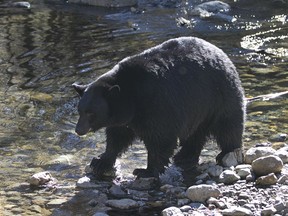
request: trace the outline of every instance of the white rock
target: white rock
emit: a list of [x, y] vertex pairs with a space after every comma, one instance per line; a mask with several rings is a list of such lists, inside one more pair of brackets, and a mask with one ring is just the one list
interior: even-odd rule
[[271, 155], [275, 155], [276, 152], [277, 151], [270, 147], [264, 147], [260, 146], [262, 147], [254, 147], [249, 149], [246, 153], [244, 157], [245, 163], [250, 164], [256, 159], [260, 157]]
[[162, 212], [162, 216], [184, 216], [184, 215], [180, 209], [176, 207], [171, 207], [164, 209]]
[[226, 170], [222, 172], [219, 177], [219, 181], [225, 184], [232, 184], [236, 182], [241, 179], [239, 175], [237, 175], [234, 171], [230, 170]]
[[139, 207], [139, 203], [131, 199], [121, 199], [119, 200], [107, 200], [106, 203], [107, 206], [120, 209], [124, 210], [124, 209], [128, 210], [126, 209], [131, 209]]
[[221, 213], [225, 216], [252, 216], [253, 214], [250, 210], [242, 207], [240, 207], [233, 206], [229, 208], [221, 211]]
[[52, 180], [55, 180], [50, 173], [51, 172], [45, 171], [44, 172], [40, 172], [33, 175], [28, 179], [28, 183], [29, 181], [30, 185], [37, 186], [43, 185], [47, 183]]
[[188, 188], [186, 192], [186, 196], [191, 200], [194, 202], [205, 202], [208, 198], [213, 197], [217, 198], [221, 193], [219, 189], [215, 186], [202, 184], [203, 185], [195, 185]]
[[76, 185], [77, 187], [84, 188], [98, 188], [99, 186], [91, 182], [90, 183], [90, 178], [86, 176], [81, 178], [77, 181]]
[[266, 174], [273, 173], [280, 173], [283, 167], [283, 163], [281, 159], [277, 156], [272, 155], [268, 156], [260, 157], [252, 162], [252, 169], [255, 174], [259, 176], [268, 175]]
[[207, 169], [208, 174], [213, 177], [219, 177], [219, 176], [223, 171], [223, 167], [218, 165], [214, 165], [216, 166], [212, 166]]

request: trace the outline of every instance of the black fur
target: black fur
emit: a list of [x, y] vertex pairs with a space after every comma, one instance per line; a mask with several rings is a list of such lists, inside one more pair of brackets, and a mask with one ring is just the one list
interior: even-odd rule
[[169, 40], [137, 55], [126, 58], [117, 64], [113, 69], [101, 76], [94, 82], [86, 86], [73, 85], [81, 97], [78, 108], [80, 117], [76, 127], [76, 132], [80, 135], [106, 127], [107, 145], [105, 153], [91, 164], [96, 175], [100, 176], [106, 171], [112, 168], [117, 157], [126, 150], [135, 138], [139, 138], [143, 140], [148, 151], [148, 162], [147, 169], [136, 169], [134, 173], [139, 177], [158, 176], [168, 164], [179, 139], [181, 148], [174, 158], [175, 163], [184, 167], [188, 164], [194, 165], [198, 162], [199, 156], [207, 138], [213, 134], [222, 151], [216, 159], [221, 160], [224, 155], [242, 146], [242, 137], [245, 114], [245, 106], [243, 100], [243, 91], [236, 68], [224, 52], [213, 45], [201, 39], [190, 37], [183, 37]]

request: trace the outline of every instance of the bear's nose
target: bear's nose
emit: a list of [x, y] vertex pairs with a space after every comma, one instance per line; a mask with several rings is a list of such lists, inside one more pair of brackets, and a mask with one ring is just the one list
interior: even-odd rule
[[89, 124], [88, 119], [82, 116], [81, 115], [77, 123], [75, 130], [76, 133], [80, 136], [87, 134], [90, 130], [91, 129]]

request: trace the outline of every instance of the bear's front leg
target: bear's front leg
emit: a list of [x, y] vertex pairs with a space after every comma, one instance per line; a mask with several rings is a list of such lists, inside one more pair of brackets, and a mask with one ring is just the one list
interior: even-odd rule
[[169, 158], [172, 156], [177, 144], [177, 137], [155, 138], [151, 137], [147, 139], [143, 139], [148, 152], [148, 157], [147, 168], [145, 169], [135, 169], [133, 173], [133, 174], [137, 176], [137, 178], [143, 178], [154, 177], [158, 179], [160, 174], [165, 172], [165, 168], [169, 163]]
[[130, 144], [131, 146], [133, 139], [134, 141], [134, 132], [130, 129], [126, 127], [122, 126], [124, 127], [110, 127], [106, 128], [106, 141], [107, 143], [105, 152], [98, 158], [93, 158], [90, 165], [93, 171], [93, 173], [96, 177], [100, 178], [104, 176], [106, 172], [113, 170], [113, 167], [118, 156], [119, 156], [127, 149]]

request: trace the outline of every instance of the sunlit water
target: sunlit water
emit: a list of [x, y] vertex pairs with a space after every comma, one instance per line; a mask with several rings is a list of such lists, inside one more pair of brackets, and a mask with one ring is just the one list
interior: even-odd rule
[[[87, 83], [108, 70], [124, 57], [137, 53], [170, 38], [186, 35], [198, 36], [216, 44], [228, 54], [238, 68], [247, 97], [277, 92], [288, 91], [288, 39], [287, 8], [272, 7], [267, 3], [258, 3], [238, 5], [229, 13], [238, 19], [233, 24], [196, 17], [185, 17], [193, 20], [194, 25], [189, 28], [176, 26], [175, 17], [183, 16], [181, 8], [167, 8], [158, 6], [140, 5], [137, 12], [131, 12], [130, 8], [118, 9], [106, 9], [37, 1], [30, 11], [23, 9], [8, 9], [0, 8], [0, 156], [0, 210], [7, 214], [29, 214], [40, 213], [30, 208], [34, 196], [45, 197], [27, 189], [22, 189], [21, 184], [34, 173], [45, 170], [49, 170], [62, 186], [73, 187], [76, 180], [84, 175], [84, 169], [93, 157], [103, 152], [105, 147], [105, 137], [103, 131], [83, 137], [75, 136], [74, 129], [78, 115], [76, 109], [78, 98], [70, 85], [76, 81]], [[275, 134], [288, 132], [288, 104], [287, 95], [267, 102], [256, 102], [249, 106], [244, 141], [246, 148], [260, 142], [266, 142]], [[120, 160], [122, 174], [124, 178], [132, 178], [131, 173], [134, 167], [146, 167], [146, 152], [141, 142], [136, 142]], [[213, 159], [217, 152], [207, 146], [203, 155]], [[56, 207], [43, 205], [42, 215], [49, 215]], [[46, 199], [53, 197], [48, 192]]]

